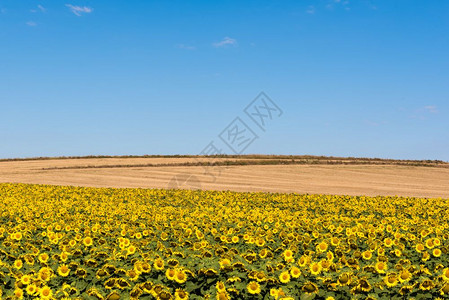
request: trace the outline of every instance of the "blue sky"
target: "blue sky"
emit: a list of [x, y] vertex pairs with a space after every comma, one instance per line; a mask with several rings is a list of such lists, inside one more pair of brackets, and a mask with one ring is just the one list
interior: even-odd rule
[[[449, 1], [356, 1], [352, 0], [278, 1], [62, 1], [0, 0], [0, 158], [65, 155], [198, 154], [238, 115], [259, 136], [244, 153], [300, 154], [417, 159], [449, 159]], [[242, 111], [262, 90], [283, 110], [282, 117], [272, 119], [264, 133]], [[233, 153], [224, 147], [222, 152]]]

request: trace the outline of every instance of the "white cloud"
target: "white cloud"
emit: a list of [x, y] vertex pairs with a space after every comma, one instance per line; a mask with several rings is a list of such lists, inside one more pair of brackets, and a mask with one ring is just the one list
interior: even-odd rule
[[424, 108], [427, 112], [435, 114], [438, 113], [438, 110], [436, 106], [432, 105], [430, 106], [425, 106]]
[[37, 5], [37, 8], [39, 9], [31, 9], [30, 12], [35, 13], [39, 12], [38, 11], [38, 10], [43, 13], [45, 13], [47, 11], [46, 8], [41, 5]]
[[427, 120], [429, 116], [429, 114], [438, 114], [439, 112], [438, 108], [434, 105], [427, 105], [429, 106], [425, 106], [418, 109], [415, 109], [413, 113], [409, 118], [422, 120]]
[[314, 14], [315, 12], [315, 7], [313, 6], [309, 6], [307, 10], [306, 9], [306, 13], [310, 14]]
[[348, 0], [343, 1], [341, 0], [329, 0], [328, 4], [324, 7], [326, 7], [326, 9], [332, 10], [335, 8], [340, 7], [344, 7], [345, 10], [350, 10], [350, 7], [348, 6], [350, 3], [350, 1]]
[[220, 47], [233, 46], [237, 46], [237, 41], [235, 39], [228, 37], [224, 37], [222, 41], [214, 43], [213, 42], [213, 46], [218, 48]]
[[196, 47], [194, 46], [187, 45], [183, 44], [179, 44], [175, 46], [180, 49], [191, 50], [196, 50]]
[[71, 5], [72, 4], [66, 4], [66, 5], [75, 15], [80, 16], [83, 14], [81, 13], [90, 13], [94, 10], [92, 8], [85, 6], [84, 7]]
[[32, 21], [28, 21], [27, 23], [26, 21], [26, 25], [33, 27], [38, 25], [36, 24], [38, 23], [36, 23]]

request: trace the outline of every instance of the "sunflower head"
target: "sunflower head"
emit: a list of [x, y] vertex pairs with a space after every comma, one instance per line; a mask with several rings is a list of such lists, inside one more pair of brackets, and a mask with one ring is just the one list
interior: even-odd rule
[[182, 270], [176, 270], [175, 279], [176, 282], [181, 284], [186, 282], [187, 280], [187, 276], [186, 272], [185, 272]]
[[118, 300], [120, 299], [120, 295], [116, 292], [113, 292], [109, 294], [106, 298], [108, 300]]
[[299, 278], [301, 274], [301, 270], [297, 267], [295, 267], [295, 266], [291, 268], [290, 273], [293, 278]]
[[384, 281], [387, 286], [389, 287], [393, 287], [397, 285], [398, 281], [398, 277], [396, 273], [389, 273], [384, 277]]
[[366, 260], [370, 260], [372, 257], [372, 252], [368, 250], [364, 251], [362, 254], [362, 258]]
[[387, 265], [386, 263], [382, 261], [378, 261], [375, 265], [375, 268], [378, 273], [385, 273], [387, 269]]
[[363, 278], [359, 280], [358, 288], [362, 291], [365, 292], [369, 292], [372, 288], [370, 284], [366, 279]]
[[258, 283], [255, 281], [251, 281], [247, 286], [247, 291], [251, 294], [260, 294], [261, 291], [259, 283]]
[[310, 265], [310, 271], [312, 275], [317, 275], [321, 273], [322, 269], [322, 267], [320, 263], [319, 262], [315, 262]]
[[47, 286], [45, 286], [40, 289], [39, 294], [42, 300], [43, 299], [49, 299], [51, 298], [53, 293], [52, 294], [52, 290]]
[[288, 249], [284, 251], [283, 254], [285, 260], [288, 261], [292, 259], [293, 257], [293, 251], [289, 249]]
[[115, 285], [116, 283], [116, 279], [114, 278], [111, 278], [107, 279], [104, 283], [104, 287], [107, 289], [112, 289]]
[[279, 276], [279, 280], [283, 283], [288, 283], [290, 280], [290, 275], [288, 271], [286, 271], [282, 272]]
[[22, 289], [20, 288], [16, 288], [14, 291], [13, 295], [15, 299], [23, 299], [24, 293]]
[[411, 272], [407, 269], [404, 269], [400, 271], [399, 276], [398, 278], [400, 282], [406, 282], [410, 280], [412, 276]]
[[63, 277], [67, 277], [69, 275], [70, 271], [70, 270], [67, 265], [63, 264], [59, 266], [57, 270], [59, 275]]
[[416, 244], [415, 249], [418, 253], [420, 253], [425, 250], [425, 246], [421, 243], [417, 243], [419, 244]]
[[165, 274], [167, 278], [167, 279], [171, 280], [175, 280], [176, 270], [172, 268], [168, 268], [165, 273]]
[[440, 257], [442, 253], [442, 251], [438, 248], [434, 248], [436, 249], [433, 249], [432, 253], [434, 257]]
[[317, 248], [318, 252], [323, 252], [327, 251], [328, 247], [328, 244], [324, 241], [320, 242], [317, 246]]
[[37, 295], [38, 291], [38, 289], [36, 285], [35, 284], [31, 284], [26, 287], [26, 291], [28, 295], [33, 296]]
[[161, 258], [157, 258], [154, 262], [154, 268], [159, 271], [163, 270], [164, 268], [164, 262]]
[[428, 279], [424, 279], [420, 284], [419, 287], [421, 290], [425, 291], [432, 290], [430, 289], [434, 288], [435, 284], [432, 280]]
[[351, 277], [349, 273], [342, 273], [338, 278], [338, 284], [343, 285], [341, 286], [349, 285], [351, 281]]
[[130, 255], [134, 254], [136, 251], [136, 247], [133, 245], [129, 245], [127, 249], [125, 250], [127, 250], [127, 254]]
[[31, 283], [31, 276], [29, 275], [23, 275], [20, 280], [20, 281], [22, 284], [23, 285], [27, 285]]
[[86, 236], [83, 240], [83, 244], [87, 247], [89, 247], [93, 245], [93, 240], [89, 235], [87, 238]]
[[307, 294], [313, 294], [318, 293], [319, 289], [318, 291], [318, 286], [311, 282], [307, 282], [303, 285], [302, 290], [303, 292]]
[[87, 271], [83, 268], [78, 268], [77, 270], [76, 268], [75, 275], [79, 277], [84, 278], [87, 276]]
[[22, 260], [18, 259], [14, 261], [14, 268], [17, 268], [15, 269], [20, 270], [22, 268], [23, 264]]
[[302, 267], [306, 266], [308, 263], [308, 259], [307, 257], [303, 255], [303, 257], [302, 255], [298, 262], [298, 265]]
[[393, 240], [390, 238], [385, 238], [384, 241], [384, 246], [389, 248], [390, 247], [393, 245]]
[[338, 237], [332, 237], [331, 240], [331, 245], [335, 247], [339, 245], [340, 241]]
[[38, 258], [41, 263], [47, 263], [49, 259], [49, 255], [48, 254], [44, 252], [44, 253], [39, 254]]
[[216, 284], [216, 288], [218, 292], [224, 292], [226, 289], [225, 285], [222, 281], [218, 281]]

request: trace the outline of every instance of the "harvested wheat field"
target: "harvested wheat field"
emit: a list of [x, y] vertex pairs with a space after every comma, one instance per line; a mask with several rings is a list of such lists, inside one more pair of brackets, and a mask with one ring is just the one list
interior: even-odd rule
[[449, 164], [438, 161], [417, 161], [321, 157], [305, 156], [273, 156], [251, 155], [253, 156], [201, 157], [186, 156], [172, 157], [88, 157], [44, 159], [8, 160], [0, 161], [0, 182], [82, 186], [97, 187], [118, 187], [167, 188], [269, 192], [322, 194], [383, 196], [392, 195], [416, 197], [449, 197]]

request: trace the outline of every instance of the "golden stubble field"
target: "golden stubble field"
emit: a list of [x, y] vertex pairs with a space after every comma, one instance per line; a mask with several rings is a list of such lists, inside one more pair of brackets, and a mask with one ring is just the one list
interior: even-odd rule
[[[220, 166], [215, 178], [203, 172], [210, 167], [200, 166], [183, 166], [178, 164], [210, 161], [208, 158], [130, 158], [111, 158], [89, 158], [13, 161], [0, 161], [0, 182], [85, 186], [94, 187], [124, 187], [161, 188], [174, 187], [168, 183], [176, 176], [180, 177], [176, 186], [184, 189], [197, 188], [198, 184], [185, 183], [181, 178], [193, 178], [205, 190], [259, 191], [270, 192], [290, 192], [316, 194], [335, 194], [376, 196], [377, 195], [393, 195], [423, 197], [449, 197], [449, 168], [380, 164], [355, 164], [343, 165], [321, 164], [264, 165], [242, 165]], [[214, 161], [222, 161], [226, 160], [237, 161], [239, 158], [215, 158]]]

